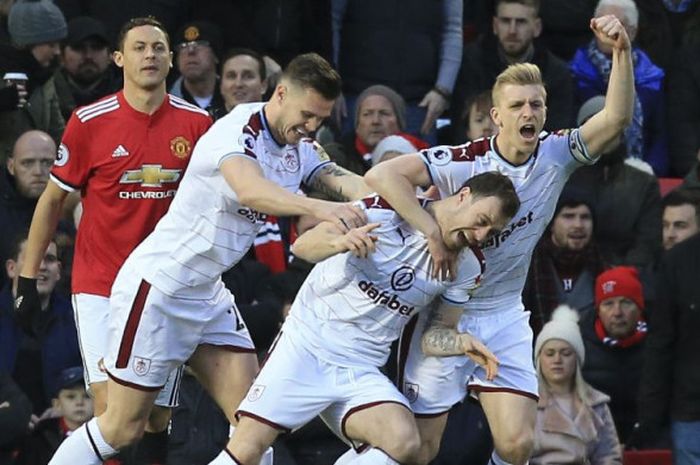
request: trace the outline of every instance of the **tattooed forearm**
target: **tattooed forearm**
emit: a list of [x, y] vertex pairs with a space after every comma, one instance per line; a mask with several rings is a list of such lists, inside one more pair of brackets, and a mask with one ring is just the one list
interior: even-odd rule
[[426, 331], [422, 339], [422, 346], [423, 352], [427, 355], [439, 356], [458, 355], [463, 353], [458, 346], [458, 334], [453, 328], [431, 328]]
[[370, 190], [362, 177], [344, 168], [331, 163], [323, 167], [314, 178], [310, 186], [311, 188], [324, 194], [332, 200], [339, 201], [351, 201], [359, 199], [369, 194]]

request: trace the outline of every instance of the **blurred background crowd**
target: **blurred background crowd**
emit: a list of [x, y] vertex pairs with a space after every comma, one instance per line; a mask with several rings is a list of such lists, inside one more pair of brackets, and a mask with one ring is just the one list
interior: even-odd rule
[[[44, 311], [29, 328], [20, 328], [13, 319], [13, 298], [29, 225], [38, 198], [46, 185], [65, 124], [73, 111], [122, 88], [122, 75], [110, 59], [119, 27], [131, 17], [153, 15], [167, 27], [174, 56], [168, 91], [206, 110], [217, 120], [239, 104], [267, 99], [283, 67], [296, 55], [314, 50], [332, 62], [343, 78], [343, 92], [331, 117], [315, 136], [335, 162], [359, 174], [384, 160], [439, 144], [457, 145], [498, 132], [489, 115], [494, 78], [511, 63], [532, 62], [541, 68], [547, 91], [547, 131], [576, 127], [602, 108], [611, 66], [610, 51], [594, 40], [588, 25], [591, 17], [614, 13], [632, 37], [636, 95], [632, 124], [598, 164], [577, 170], [564, 189], [551, 224], [534, 252], [523, 297], [536, 339], [535, 353], [540, 382], [536, 446], [530, 463], [670, 463], [672, 443], [678, 464], [700, 464], [700, 269], [700, 14], [699, 0], [187, 0], [0, 0], [0, 263], [0, 464], [45, 464], [63, 438], [92, 416], [91, 400], [86, 393], [70, 298], [72, 247], [80, 219], [79, 197], [68, 203], [56, 235], [42, 262], [38, 285]], [[269, 218], [247, 259], [224, 275], [262, 356], [271, 343], [311, 265], [293, 257], [288, 248], [298, 234], [313, 225], [308, 218]], [[170, 431], [168, 464], [205, 464], [227, 443], [228, 422], [193, 376], [185, 375]], [[486, 464], [491, 449], [489, 430], [479, 405], [466, 401], [453, 409], [436, 464]], [[282, 437], [275, 446], [276, 464], [331, 464], [346, 448], [319, 422]]]

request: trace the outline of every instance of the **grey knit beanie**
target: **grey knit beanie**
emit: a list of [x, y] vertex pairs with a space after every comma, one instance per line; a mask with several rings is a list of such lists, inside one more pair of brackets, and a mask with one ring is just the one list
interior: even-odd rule
[[60, 9], [50, 0], [18, 0], [10, 9], [8, 20], [8, 28], [13, 43], [21, 47], [42, 43], [59, 41], [67, 37], [67, 24], [64, 16]]
[[358, 125], [359, 113], [362, 102], [369, 96], [378, 95], [385, 97], [391, 102], [396, 115], [398, 124], [401, 131], [405, 130], [406, 120], [406, 105], [404, 99], [396, 92], [387, 86], [381, 85], [373, 85], [362, 91], [357, 98], [355, 108], [355, 128]]

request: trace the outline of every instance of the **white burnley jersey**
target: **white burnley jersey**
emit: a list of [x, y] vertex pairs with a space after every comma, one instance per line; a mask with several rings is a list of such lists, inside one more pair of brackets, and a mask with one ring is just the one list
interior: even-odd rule
[[498, 152], [494, 137], [472, 141], [460, 146], [440, 146], [422, 151], [421, 155], [428, 169], [433, 182], [438, 188], [442, 197], [456, 193], [467, 179], [484, 172], [497, 171], [511, 178], [522, 205], [510, 224], [499, 234], [488, 240], [481, 247], [488, 264], [481, 286], [474, 292], [465, 310], [491, 311], [523, 308], [521, 295], [526, 279], [532, 253], [538, 241], [552, 218], [559, 196], [570, 174], [582, 164], [592, 164], [597, 160], [589, 156], [578, 129], [541, 134], [537, 148], [532, 156], [523, 164], [516, 166], [504, 159]]
[[201, 138], [194, 148], [191, 161], [169, 210], [157, 225], [155, 229], [129, 257], [143, 273], [145, 280], [167, 295], [196, 295], [205, 297], [214, 293], [214, 286], [222, 273], [237, 263], [247, 252], [264, 222], [265, 215], [240, 203], [234, 191], [228, 184], [220, 171], [221, 163], [232, 157], [241, 156], [258, 163], [266, 178], [291, 192], [296, 192], [302, 183], [308, 184], [321, 167], [330, 162], [318, 144], [311, 139], [304, 139], [296, 145], [279, 146], [269, 131], [263, 110], [264, 103], [238, 104], [233, 111], [216, 122]]
[[365, 209], [369, 223], [381, 223], [372, 233], [377, 236], [376, 249], [367, 259], [359, 258], [349, 253], [335, 255], [316, 265], [298, 292], [282, 331], [294, 341], [327, 362], [342, 366], [382, 366], [388, 357], [391, 343], [398, 338], [403, 328], [410, 318], [427, 307], [438, 296], [450, 304], [461, 307], [469, 300], [471, 292], [478, 286], [484, 265], [483, 257], [478, 249], [464, 249], [459, 257], [457, 279], [443, 282], [430, 278], [429, 271], [430, 258], [425, 237], [406, 222], [379, 196], [370, 196], [357, 203]]

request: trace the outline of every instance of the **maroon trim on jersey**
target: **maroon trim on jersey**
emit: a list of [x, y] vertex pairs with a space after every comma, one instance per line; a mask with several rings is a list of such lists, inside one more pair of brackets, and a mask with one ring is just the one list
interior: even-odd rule
[[52, 169], [50, 173], [51, 175], [57, 179], [62, 183], [70, 187], [75, 190], [80, 190], [81, 188], [74, 185], [73, 184], [66, 181], [60, 176], [57, 175], [53, 169]]
[[146, 392], [154, 392], [163, 389], [164, 385], [158, 386], [157, 387], [140, 385], [135, 383], [118, 378], [109, 372], [107, 372], [108, 377], [118, 384], [138, 390]]
[[406, 364], [410, 347], [411, 340], [417, 324], [418, 314], [409, 320], [409, 321], [405, 326], [400, 337], [399, 342], [397, 364], [397, 384], [399, 391], [403, 392], [404, 377]]
[[427, 419], [432, 418], [436, 418], [448, 414], [450, 410], [443, 411], [443, 412], [427, 414], [414, 413], [414, 417], [417, 418]]
[[198, 347], [205, 346], [215, 347], [220, 348], [227, 351], [237, 353], [257, 353], [256, 348], [250, 348], [238, 346], [227, 344], [222, 344], [204, 343], [198, 345]]
[[135, 337], [145, 304], [146, 299], [151, 285], [142, 279], [132, 305], [125, 327], [121, 340], [115, 367], [121, 369], [126, 368], [132, 351]]
[[364, 203], [366, 208], [374, 208], [390, 210], [394, 210], [392, 206], [384, 199], [377, 195], [375, 195], [370, 197], [366, 197], [360, 200]]
[[236, 418], [240, 421], [240, 417], [243, 416], [248, 417], [255, 420], [259, 422], [267, 425], [284, 433], [291, 432], [291, 429], [280, 425], [265, 418], [244, 410], [238, 410], [235, 414]]
[[265, 356], [260, 365], [258, 372], [260, 372], [263, 368], [269, 359], [277, 345], [282, 336], [283, 332], [284, 331], [280, 330], [274, 340], [267, 352]]
[[485, 271], [486, 267], [486, 261], [482, 251], [480, 247], [476, 246], [472, 246], [470, 245], [469, 247], [479, 262], [480, 266], [480, 274], [483, 275]]
[[490, 387], [478, 385], [468, 385], [468, 389], [477, 392], [500, 392], [509, 393], [533, 399], [533, 400], [538, 401], [540, 396], [528, 392], [516, 389], [510, 388], [494, 387]]
[[474, 161], [476, 157], [485, 156], [490, 149], [490, 138], [481, 138], [463, 145], [450, 147], [453, 161]]
[[[262, 130], [264, 129], [264, 125], [262, 119], [262, 108], [261, 110], [252, 114], [249, 119], [247, 123], [243, 128], [243, 134], [250, 136], [253, 140], [257, 138]], [[243, 144], [243, 149], [245, 154], [257, 160], [257, 156], [253, 150], [245, 144]]]
[[366, 447], [365, 443], [355, 446], [355, 442], [349, 437], [346, 431], [346, 423], [350, 416], [355, 413], [364, 410], [384, 404], [396, 404], [401, 406], [405, 408], [412, 413], [408, 407], [404, 404], [400, 402], [393, 400], [381, 400], [363, 404], [361, 404], [350, 409], [343, 417], [341, 421], [341, 432], [352, 445], [356, 452], [359, 453], [364, 450], [363, 446]]

